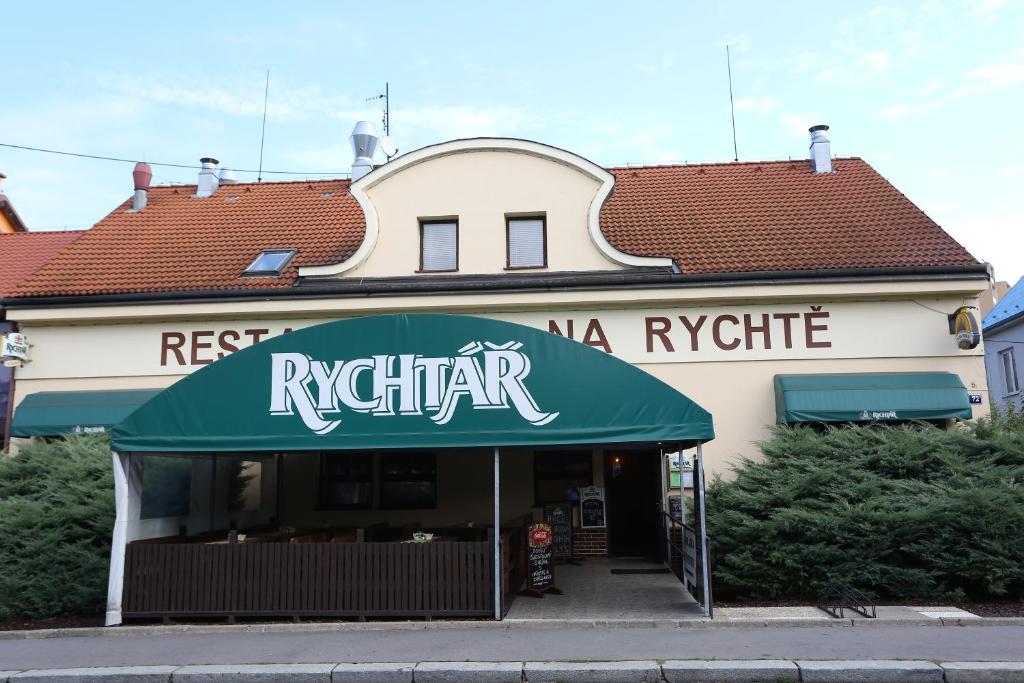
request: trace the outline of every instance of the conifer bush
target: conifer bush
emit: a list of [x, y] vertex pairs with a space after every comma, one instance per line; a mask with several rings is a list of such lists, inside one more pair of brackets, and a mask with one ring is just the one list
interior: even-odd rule
[[1024, 417], [1010, 412], [950, 431], [927, 425], [833, 427], [823, 431], [805, 427], [776, 427], [761, 447], [764, 461], [743, 460], [735, 469], [735, 481], [716, 479], [708, 488], [708, 531], [711, 539], [715, 594], [719, 599], [816, 599], [831, 580], [840, 580], [881, 599], [940, 599], [948, 601], [1024, 598]]
[[15, 619], [38, 619], [61, 615], [95, 615], [104, 612], [111, 537], [115, 513], [111, 455], [107, 436], [68, 436], [58, 441], [29, 443], [11, 458], [0, 453], [0, 621]]

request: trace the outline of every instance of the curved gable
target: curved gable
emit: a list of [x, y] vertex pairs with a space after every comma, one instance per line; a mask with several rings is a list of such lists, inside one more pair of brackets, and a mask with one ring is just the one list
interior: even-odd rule
[[374, 170], [351, 186], [351, 192], [365, 211], [367, 229], [363, 242], [356, 252], [343, 263], [301, 268], [303, 277], [336, 276], [382, 277], [416, 275], [420, 265], [420, 222], [424, 220], [458, 219], [458, 273], [501, 273], [507, 269], [506, 219], [512, 217], [545, 217], [548, 271], [606, 270], [631, 266], [671, 266], [671, 259], [632, 256], [616, 249], [606, 239], [600, 228], [600, 212], [614, 185], [614, 176], [603, 168], [565, 150], [525, 140], [488, 138], [451, 141], [410, 152]]

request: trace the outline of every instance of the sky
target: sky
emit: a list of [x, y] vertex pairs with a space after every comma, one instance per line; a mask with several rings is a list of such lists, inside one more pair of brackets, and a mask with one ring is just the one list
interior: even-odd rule
[[[4, 37], [0, 143], [187, 165], [211, 155], [227, 167], [252, 170], [258, 167], [266, 74], [270, 71], [263, 169], [299, 175], [264, 174], [264, 180], [347, 173], [353, 160], [348, 137], [357, 119], [380, 120], [379, 102], [366, 101], [391, 84], [391, 136], [401, 152], [453, 138], [493, 135], [533, 139], [572, 151], [603, 165], [731, 161], [733, 154], [725, 45], [731, 50], [739, 160], [807, 158], [809, 125], [829, 124], [834, 155], [863, 157], [979, 259], [993, 263], [997, 278], [1014, 282], [1024, 274], [1024, 0], [915, 0], [908, 2], [603, 2], [422, 2], [353, 3], [209, 2], [172, 3], [4, 2]], [[4, 189], [31, 230], [88, 228], [130, 195], [132, 164], [79, 159], [0, 147]], [[195, 182], [196, 170], [154, 166], [154, 183]], [[255, 173], [239, 173], [239, 180], [255, 180]]]

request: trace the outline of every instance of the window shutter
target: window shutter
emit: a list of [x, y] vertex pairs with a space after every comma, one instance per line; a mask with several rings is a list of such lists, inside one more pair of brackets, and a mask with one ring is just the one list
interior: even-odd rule
[[509, 268], [540, 267], [545, 266], [545, 237], [544, 220], [540, 218], [531, 218], [527, 219], [508, 219], [508, 264]]
[[451, 271], [457, 269], [457, 222], [446, 222], [444, 223], [422, 223], [422, 240], [421, 245], [422, 271]]

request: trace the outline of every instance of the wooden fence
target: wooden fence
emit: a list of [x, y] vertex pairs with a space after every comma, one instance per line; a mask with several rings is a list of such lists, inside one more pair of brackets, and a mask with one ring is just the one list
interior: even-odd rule
[[127, 545], [122, 612], [128, 618], [207, 616], [318, 616], [378, 617], [421, 616], [440, 617], [493, 616], [493, 553], [489, 542], [436, 542], [428, 543], [319, 543], [297, 544], [275, 543], [230, 544], [133, 544]]

